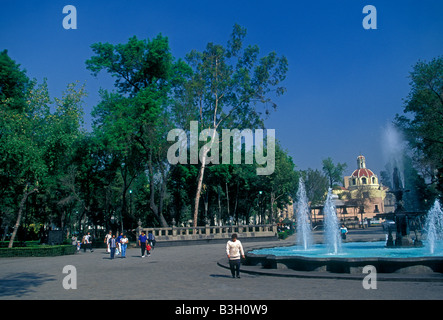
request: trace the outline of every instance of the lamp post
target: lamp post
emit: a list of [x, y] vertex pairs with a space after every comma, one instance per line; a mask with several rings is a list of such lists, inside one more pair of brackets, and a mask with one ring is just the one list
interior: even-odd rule
[[259, 191], [259, 198], [258, 196], [259, 202], [259, 210], [260, 224], [262, 223], [262, 216], [261, 203], [261, 199], [262, 191]]

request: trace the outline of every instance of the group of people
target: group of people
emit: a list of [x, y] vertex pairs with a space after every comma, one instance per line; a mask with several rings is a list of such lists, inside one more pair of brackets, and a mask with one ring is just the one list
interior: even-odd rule
[[[110, 253], [110, 258], [114, 259], [115, 255], [119, 255], [121, 252], [121, 258], [126, 258], [126, 252], [129, 241], [127, 237], [122, 233], [117, 237], [110, 231], [105, 237], [104, 241], [107, 245], [107, 252]], [[150, 233], [146, 236], [145, 232], [141, 232], [141, 234], [138, 239], [138, 243], [141, 249], [141, 256], [145, 258], [145, 251], [147, 254], [147, 256], [150, 256], [151, 252], [155, 245], [155, 239], [154, 234]]]
[[139, 248], [140, 247], [141, 249], [141, 256], [144, 257], [145, 257], [145, 251], [147, 255], [149, 257], [151, 253], [151, 251], [155, 245], [155, 238], [153, 234], [151, 233], [150, 233], [146, 236], [147, 235], [143, 232], [142, 231], [138, 239]]
[[129, 242], [128, 238], [122, 232], [116, 239], [116, 236], [112, 234], [111, 230], [105, 237], [104, 241], [107, 245], [107, 253], [110, 253], [110, 259], [114, 259], [115, 255], [119, 255], [121, 252], [121, 258], [126, 258], [126, 252], [127, 246]]
[[74, 235], [71, 237], [72, 243], [72, 245], [76, 246], [77, 250], [77, 252], [80, 251], [80, 250], [82, 247], [85, 253], [88, 248], [91, 251], [89, 252], [93, 252], [92, 245], [92, 237], [90, 233], [89, 231], [87, 234], [83, 235], [81, 242], [80, 239], [79, 241], [76, 235]]
[[[241, 258], [245, 259], [245, 253], [241, 242], [237, 238], [237, 234], [233, 233], [231, 237], [231, 240], [226, 243], [226, 253], [229, 260], [229, 264], [231, 272], [233, 278], [240, 278], [240, 272]], [[121, 252], [121, 258], [126, 258], [126, 252], [129, 241], [126, 235], [122, 233], [117, 237], [110, 231], [105, 237], [104, 242], [107, 246], [107, 253], [110, 253], [110, 259], [114, 259], [115, 255], [119, 255]], [[141, 250], [141, 257], [149, 256], [155, 245], [155, 237], [151, 232], [147, 235], [142, 231], [138, 239], [138, 244]], [[85, 252], [88, 247], [92, 253], [92, 239], [89, 231], [82, 239], [82, 246]], [[80, 242], [75, 239], [75, 243], [78, 249], [80, 248]], [[345, 236], [347, 232], [347, 230], [341, 233]], [[73, 238], [73, 245], [74, 243], [74, 236]]]

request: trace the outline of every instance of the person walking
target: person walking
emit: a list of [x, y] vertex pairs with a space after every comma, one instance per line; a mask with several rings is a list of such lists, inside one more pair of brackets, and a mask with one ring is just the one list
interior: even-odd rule
[[115, 236], [116, 235], [112, 235], [112, 236], [108, 241], [109, 246], [110, 250], [110, 259], [114, 259], [115, 252], [116, 250], [117, 244]]
[[92, 238], [90, 234], [90, 232], [87, 233], [87, 234], [83, 236], [82, 242], [82, 246], [85, 253], [87, 248], [91, 251], [89, 252], [93, 252], [92, 247]]
[[240, 274], [241, 256], [244, 260], [245, 257], [243, 247], [241, 243], [237, 238], [237, 234], [233, 233], [231, 237], [231, 240], [227, 242], [226, 249], [226, 253], [229, 260], [230, 270], [233, 278], [238, 277], [236, 278], [240, 278]]
[[343, 223], [340, 229], [341, 238], [344, 240], [346, 240], [346, 236], [348, 232], [348, 230], [345, 226]]
[[139, 236], [138, 243], [141, 249], [141, 255], [143, 259], [145, 256], [146, 244], [147, 238], [144, 232], [141, 232], [141, 235]]
[[151, 232], [149, 232], [148, 235], [148, 241], [150, 245], [152, 248], [153, 250], [156, 242], [154, 234]]
[[110, 230], [109, 233], [105, 236], [104, 243], [107, 244], [107, 251], [105, 252], [110, 253], [109, 240], [111, 237], [112, 239], [112, 233]]
[[[123, 237], [123, 233], [121, 232], [119, 236], [115, 239], [117, 239], [117, 251], [121, 253], [122, 250], [121, 245], [121, 238]], [[118, 253], [117, 254], [118, 256]]]
[[121, 246], [121, 258], [126, 258], [126, 252], [128, 241], [128, 237], [127, 239], [126, 235], [123, 235], [121, 238], [120, 242]]

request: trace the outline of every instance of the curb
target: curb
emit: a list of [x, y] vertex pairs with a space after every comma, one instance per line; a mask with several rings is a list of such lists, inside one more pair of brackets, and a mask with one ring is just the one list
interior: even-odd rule
[[[282, 277], [301, 278], [331, 279], [340, 280], [357, 280], [362, 281], [368, 274], [358, 274], [336, 273], [309, 271], [305, 272], [289, 269], [266, 269], [261, 266], [250, 266], [242, 264], [241, 268], [241, 272], [251, 274], [266, 276]], [[435, 273], [423, 274], [412, 274], [382, 273], [377, 273], [377, 280], [384, 281], [413, 282], [443, 282], [443, 274], [434, 272]], [[217, 265], [226, 269], [230, 269], [227, 258], [218, 260]]]

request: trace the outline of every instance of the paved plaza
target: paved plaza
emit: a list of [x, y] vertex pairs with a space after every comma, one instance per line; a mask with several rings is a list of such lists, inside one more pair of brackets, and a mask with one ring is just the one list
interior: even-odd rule
[[[111, 261], [104, 249], [97, 249], [93, 252], [81, 252], [74, 255], [55, 257], [0, 258], [0, 300], [13, 299], [58, 299], [134, 299], [167, 300], [271, 300], [316, 299], [443, 299], [443, 281], [378, 281], [376, 289], [367, 290], [363, 288], [362, 281], [336, 278], [315, 278], [283, 277], [245, 273], [241, 273], [241, 279], [231, 279], [230, 271], [216, 263], [225, 257], [225, 243], [200, 245], [165, 247], [157, 247], [150, 257], [140, 258], [140, 250], [136, 248], [128, 249], [126, 260], [118, 257]], [[68, 274], [63, 272], [63, 268], [68, 265], [74, 266], [77, 273], [77, 289], [64, 289], [63, 280]], [[384, 237], [381, 232], [366, 232], [358, 230], [350, 231], [349, 238], [354, 240]], [[293, 238], [283, 241], [254, 243], [244, 242], [245, 249], [260, 246], [280, 245], [292, 242]]]

